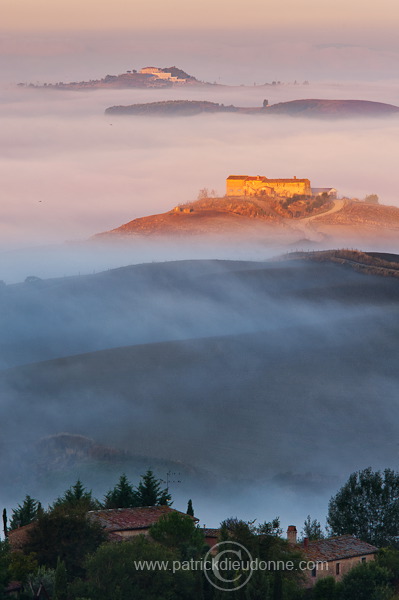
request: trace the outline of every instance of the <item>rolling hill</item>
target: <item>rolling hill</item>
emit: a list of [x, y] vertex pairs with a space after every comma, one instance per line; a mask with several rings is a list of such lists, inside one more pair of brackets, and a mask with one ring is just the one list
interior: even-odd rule
[[384, 231], [384, 241], [393, 245], [397, 242], [399, 230], [399, 208], [390, 206], [369, 204], [349, 199], [326, 202], [320, 206], [312, 204], [312, 200], [293, 202], [286, 209], [279, 199], [266, 199], [262, 197], [240, 198], [226, 197], [224, 198], [212, 198], [186, 203], [164, 213], [135, 219], [110, 231], [99, 234], [92, 239], [98, 240], [133, 239], [141, 237], [168, 237], [175, 240], [181, 237], [194, 236], [198, 238], [225, 238], [247, 240], [264, 244], [294, 244], [301, 240], [331, 247], [336, 245], [363, 246], [368, 243], [374, 245], [381, 239], [381, 232]]
[[259, 115], [267, 117], [278, 115], [286, 115], [294, 117], [311, 118], [328, 118], [332, 119], [345, 118], [377, 118], [399, 115], [399, 107], [385, 103], [359, 100], [302, 99], [304, 100], [294, 100], [261, 107], [239, 107], [232, 105], [227, 105], [206, 101], [184, 100], [174, 100], [122, 106], [114, 106], [107, 108], [105, 112], [107, 115], [124, 116], [128, 115], [143, 116], [187, 117], [207, 113], [229, 113], [237, 115]]

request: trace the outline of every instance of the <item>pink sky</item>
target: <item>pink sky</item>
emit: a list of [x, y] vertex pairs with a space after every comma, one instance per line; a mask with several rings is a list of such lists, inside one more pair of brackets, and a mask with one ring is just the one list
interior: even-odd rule
[[322, 0], [285, 0], [264, 2], [264, 0], [205, 0], [190, 2], [183, 0], [155, 0], [144, 2], [134, 2], [127, 0], [46, 0], [2, 0], [2, 12], [1, 25], [2, 29], [17, 30], [62, 30], [69, 29], [78, 30], [143, 29], [182, 29], [205, 28], [262, 29], [269, 30], [278, 26], [283, 32], [286, 27], [292, 29], [302, 28], [306, 30], [316, 27], [321, 28], [326, 34], [331, 28], [348, 29], [379, 28], [395, 29], [399, 16], [399, 6], [396, 0]]
[[204, 0], [193, 2], [182, 0], [136, 2], [125, 0], [1, 0], [0, 43], [0, 82], [74, 80], [97, 78], [150, 64], [161, 66], [177, 65], [203, 80], [231, 84], [251, 84], [274, 80], [355, 80], [372, 81], [397, 78], [399, 61], [399, 3], [395, 0], [268, 0]]

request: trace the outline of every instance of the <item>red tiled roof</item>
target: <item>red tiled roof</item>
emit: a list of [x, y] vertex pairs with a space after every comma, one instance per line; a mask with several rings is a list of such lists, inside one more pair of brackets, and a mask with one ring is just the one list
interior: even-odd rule
[[203, 531], [205, 537], [211, 537], [218, 538], [220, 534], [220, 529], [210, 528], [204, 528]]
[[[113, 509], [107, 509], [95, 511], [89, 511], [88, 515], [92, 519], [98, 522], [109, 532], [125, 531], [129, 530], [146, 529], [158, 521], [163, 516], [172, 513], [178, 513], [187, 517], [187, 515], [168, 506], [154, 506], [150, 507], [127, 508]], [[199, 519], [191, 517], [196, 521]]]
[[378, 549], [374, 546], [356, 538], [351, 535], [345, 535], [343, 536], [335, 537], [314, 541], [309, 541], [307, 548], [302, 544], [300, 548], [310, 560], [317, 561], [331, 561], [377, 553]]

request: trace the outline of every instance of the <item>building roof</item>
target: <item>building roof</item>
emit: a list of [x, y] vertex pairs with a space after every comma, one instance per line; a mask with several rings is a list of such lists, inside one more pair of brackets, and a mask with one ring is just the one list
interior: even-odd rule
[[[308, 182], [311, 180], [307, 179], [289, 178], [271, 179], [264, 176], [258, 176], [236, 175], [230, 175], [226, 180], [241, 180], [250, 181], [255, 180], [273, 183], [279, 182], [284, 183], [296, 181], [294, 182]], [[328, 188], [329, 190], [332, 188]]]
[[379, 549], [351, 535], [345, 535], [343, 536], [335, 537], [314, 541], [309, 541], [307, 547], [301, 546], [301, 550], [305, 553], [308, 558], [313, 561], [332, 561], [373, 554]]
[[264, 177], [265, 181], [272, 183], [276, 183], [281, 182], [281, 183], [298, 182], [310, 182], [310, 180], [306, 178], [301, 179], [299, 178], [285, 178], [275, 179], [271, 179]]
[[[174, 513], [178, 513], [187, 517], [187, 515], [168, 506], [153, 506], [149, 507], [108, 509], [93, 511], [89, 511], [88, 515], [92, 519], [100, 523], [107, 532], [113, 532], [134, 530], [147, 529], [159, 520], [162, 516]], [[199, 519], [191, 517], [196, 521]]]
[[203, 532], [205, 537], [216, 538], [218, 538], [220, 534], [220, 529], [212, 528], [203, 528]]

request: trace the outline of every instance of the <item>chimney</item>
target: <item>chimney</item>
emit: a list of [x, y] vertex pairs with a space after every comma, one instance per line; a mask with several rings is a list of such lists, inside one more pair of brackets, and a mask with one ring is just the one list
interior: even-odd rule
[[308, 549], [309, 538], [307, 537], [305, 537], [303, 541], [304, 545], [305, 550], [307, 547]]
[[287, 531], [287, 537], [288, 543], [292, 544], [296, 544], [297, 542], [297, 530], [295, 525], [289, 525]]

